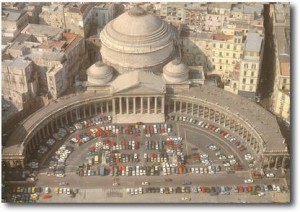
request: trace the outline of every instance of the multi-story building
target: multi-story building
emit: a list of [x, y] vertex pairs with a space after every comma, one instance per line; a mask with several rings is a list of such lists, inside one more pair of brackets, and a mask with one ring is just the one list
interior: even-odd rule
[[59, 3], [53, 3], [53, 4], [46, 6], [44, 6], [43, 5], [41, 14], [39, 16], [39, 24], [43, 24], [58, 28], [65, 28], [64, 9], [65, 4]]
[[[41, 93], [50, 93], [49, 98], [57, 98], [68, 88], [73, 85], [75, 77], [79, 72], [89, 66], [89, 62], [88, 55], [85, 50], [85, 42], [83, 38], [73, 33], [67, 33], [62, 29], [53, 27], [46, 25], [29, 24], [15, 40], [6, 50], [4, 53], [13, 58], [21, 57], [29, 59], [33, 61], [34, 67], [38, 74], [39, 80], [39, 88]], [[64, 77], [56, 82], [55, 79], [59, 78], [54, 76], [52, 86], [48, 80], [54, 75]]]
[[11, 37], [13, 38], [17, 36], [21, 31], [23, 29], [27, 26], [28, 22], [28, 16], [26, 12], [26, 11], [21, 10], [7, 9], [3, 9], [2, 12], [2, 37]]
[[288, 4], [275, 4], [274, 7], [272, 5], [272, 13], [274, 30], [273, 32], [274, 36], [275, 50], [275, 76], [273, 93], [271, 98], [272, 104], [272, 111], [288, 123], [290, 123], [290, 10]]
[[79, 35], [83, 37], [88, 37], [90, 33], [91, 26], [92, 20], [92, 15], [93, 11], [92, 9], [93, 5], [90, 3], [82, 3], [84, 4], [78, 3], [70, 3], [65, 6], [64, 11], [64, 15], [65, 15], [64, 19], [65, 23], [65, 28], [70, 29], [71, 32]]
[[232, 6], [232, 3], [208, 3], [208, 13], [211, 14], [228, 15], [230, 14]]
[[244, 3], [241, 3], [233, 5], [232, 9], [230, 13], [231, 15], [229, 16], [235, 20], [239, 20], [245, 21], [249, 23], [255, 20], [258, 20], [263, 18], [263, 4], [259, 3], [250, 3], [248, 4]]
[[115, 12], [114, 8], [114, 4], [108, 3], [98, 3], [100, 4], [96, 4], [92, 9], [92, 15], [93, 19], [99, 28], [103, 28], [106, 24], [114, 18], [114, 14]]
[[262, 37], [257, 33], [249, 32], [246, 41], [245, 46], [241, 60], [240, 70], [239, 77], [238, 94], [252, 100], [254, 100], [256, 96], [257, 84], [258, 86], [260, 74], [263, 55], [263, 37]]
[[188, 27], [193, 29], [197, 31], [203, 31], [205, 27], [205, 20], [207, 13], [207, 6], [205, 3], [204, 5], [196, 4], [197, 5], [191, 4], [193, 5], [189, 5], [185, 8], [186, 14], [186, 23]]
[[2, 97], [6, 100], [10, 102], [20, 111], [29, 106], [29, 101], [36, 97], [37, 91], [37, 77], [36, 73], [33, 68], [33, 62], [19, 58], [12, 60], [6, 60], [2, 61]]
[[164, 20], [171, 23], [175, 25], [182, 24], [186, 23], [186, 15], [185, 6], [187, 6], [187, 4], [181, 3], [176, 3], [166, 2], [168, 3], [163, 3], [161, 4], [160, 15]]
[[224, 79], [227, 79], [234, 70], [237, 63], [239, 62], [242, 55], [243, 47], [243, 34], [237, 31], [235, 31], [234, 35], [230, 35], [222, 33], [218, 33], [213, 35], [212, 46], [212, 57], [213, 71], [217, 74], [221, 75]]

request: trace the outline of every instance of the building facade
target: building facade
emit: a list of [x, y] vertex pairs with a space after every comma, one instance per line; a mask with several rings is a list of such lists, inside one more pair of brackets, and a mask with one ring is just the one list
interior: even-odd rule
[[2, 97], [6, 100], [10, 102], [20, 111], [29, 106], [29, 102], [36, 97], [37, 93], [38, 85], [37, 75], [33, 68], [33, 64], [31, 61], [20, 59], [22, 58], [18, 58], [13, 60], [6, 60], [2, 61]]
[[257, 92], [257, 84], [258, 86], [260, 76], [263, 52], [263, 38], [257, 33], [248, 33], [242, 59], [241, 60], [240, 72], [239, 77], [239, 89], [238, 94], [247, 98], [254, 100], [257, 95], [256, 90]]

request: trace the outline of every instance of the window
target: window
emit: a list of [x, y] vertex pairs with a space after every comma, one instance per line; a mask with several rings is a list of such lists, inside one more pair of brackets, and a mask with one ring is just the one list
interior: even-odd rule
[[252, 78], [254, 76], [254, 72], [252, 70], [251, 74]]
[[247, 69], [248, 68], [248, 64], [246, 64], [248, 63], [244, 64], [244, 68]]
[[220, 44], [220, 48], [223, 48], [223, 44]]
[[234, 59], [236, 55], [234, 54], [236, 53], [233, 53], [233, 57]]
[[98, 17], [98, 13], [96, 13], [95, 16]]
[[251, 91], [253, 91], [253, 87], [251, 85], [249, 89]]
[[222, 66], [220, 66], [220, 70], [222, 70]]
[[219, 52], [219, 56], [222, 57], [222, 52]]
[[235, 45], [234, 47], [234, 51], [237, 49]]
[[219, 59], [219, 63], [222, 63], [222, 61], [223, 60]]
[[256, 64], [252, 64], [251, 68], [254, 69], [256, 69]]
[[243, 78], [243, 83], [246, 83], [246, 78]]
[[227, 58], [229, 55], [228, 51], [226, 54]]
[[216, 44], [214, 42], [213, 47], [216, 47]]
[[247, 74], [247, 71], [244, 71], [244, 76], [248, 75]]
[[253, 84], [254, 80], [252, 79], [251, 78], [250, 83]]
[[230, 45], [228, 43], [227, 48], [228, 49], [230, 49]]
[[226, 60], [226, 64], [229, 64], [228, 60]]

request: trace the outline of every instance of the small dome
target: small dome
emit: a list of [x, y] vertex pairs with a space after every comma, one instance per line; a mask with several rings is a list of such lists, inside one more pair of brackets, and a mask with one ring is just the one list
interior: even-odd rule
[[88, 82], [92, 84], [96, 84], [101, 85], [105, 84], [111, 80], [113, 76], [113, 69], [102, 62], [98, 61], [87, 69]]
[[163, 71], [163, 77], [170, 83], [179, 83], [188, 80], [189, 76], [189, 68], [183, 63], [178, 59], [174, 59], [166, 65], [164, 66]]

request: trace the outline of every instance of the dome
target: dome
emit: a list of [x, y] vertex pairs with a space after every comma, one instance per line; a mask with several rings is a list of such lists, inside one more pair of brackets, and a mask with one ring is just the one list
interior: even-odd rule
[[156, 71], [154, 70], [159, 70], [170, 60], [174, 50], [173, 41], [173, 34], [172, 30], [168, 24], [160, 18], [152, 14], [149, 14], [139, 6], [135, 6], [115, 19], [109, 22], [100, 33], [100, 38], [102, 43], [101, 54], [104, 62], [110, 65], [121, 73], [126, 71], [138, 69]]
[[105, 84], [111, 80], [113, 76], [113, 72], [112, 68], [99, 61], [98, 61], [87, 69], [88, 82], [92, 84], [102, 85]]
[[163, 76], [166, 80], [167, 82], [172, 83], [178, 83], [183, 82], [189, 79], [189, 68], [183, 63], [178, 59], [174, 59], [166, 65], [164, 66], [163, 71]]

